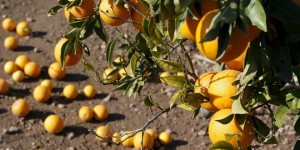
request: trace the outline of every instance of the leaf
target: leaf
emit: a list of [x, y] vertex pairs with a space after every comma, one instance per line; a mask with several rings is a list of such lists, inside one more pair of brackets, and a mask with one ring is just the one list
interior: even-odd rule
[[168, 21], [168, 33], [170, 37], [171, 41], [174, 41], [176, 37], [175, 35], [175, 31], [176, 27], [175, 28], [176, 23], [175, 19], [171, 19], [169, 20]]
[[232, 118], [233, 120], [234, 114], [229, 114], [229, 115], [221, 119], [217, 120], [215, 120], [223, 124], [229, 124], [227, 123], [231, 122]]
[[69, 23], [70, 26], [78, 28], [82, 27], [83, 23], [88, 19], [72, 19]]
[[83, 43], [82, 44], [83, 49], [86, 54], [90, 55], [90, 51], [87, 45]]
[[58, 5], [53, 7], [48, 11], [48, 16], [52, 16], [57, 14], [63, 7]]
[[280, 47], [271, 51], [273, 51], [271, 57], [272, 57], [271, 62], [273, 65], [277, 72], [278, 77], [282, 80], [287, 83], [291, 83], [293, 75], [292, 74], [292, 70], [291, 66], [292, 66], [290, 58], [291, 58], [288, 47], [284, 46], [282, 46]]
[[[275, 136], [272, 136], [270, 139], [268, 136], [271, 134], [271, 130], [270, 129], [264, 122], [257, 118], [253, 116], [251, 116], [254, 124], [255, 126], [255, 131], [256, 129], [255, 136], [255, 140], [261, 143], [268, 144], [276, 144], [278, 143]], [[268, 138], [267, 140], [267, 136]]]
[[83, 0], [72, 0], [74, 1], [70, 1], [66, 6], [67, 9], [69, 9], [74, 6], [80, 6], [81, 5]]
[[64, 35], [64, 37], [67, 37], [65, 38], [70, 39], [75, 38], [80, 30], [79, 28], [73, 28], [73, 29]]
[[146, 97], [144, 99], [144, 105], [150, 107], [154, 105], [153, 101], [151, 97], [151, 94], [148, 93]]
[[296, 115], [294, 118], [294, 120], [293, 124], [295, 132], [298, 134], [300, 133], [300, 127], [299, 129], [300, 123], [300, 115]]
[[95, 15], [97, 20], [94, 26], [93, 27], [94, 30], [98, 37], [104, 41], [107, 42], [107, 34], [105, 28], [103, 26], [102, 19], [101, 21], [99, 13], [96, 13]]
[[290, 110], [291, 109], [286, 106], [282, 105], [280, 105], [276, 111], [274, 115], [275, 123], [275, 125], [279, 128], [284, 124], [287, 117], [287, 114]]
[[245, 107], [242, 103], [242, 100], [238, 99], [239, 100], [234, 100], [232, 106], [232, 113], [235, 114], [248, 114], [248, 113]]
[[125, 70], [127, 71], [127, 75], [132, 76], [130, 77], [135, 77], [135, 73], [137, 64], [138, 57], [136, 55], [132, 55], [132, 56], [128, 65]]
[[209, 150], [235, 150], [235, 149], [229, 142], [225, 141], [219, 141], [213, 144], [209, 147]]
[[186, 83], [187, 85], [187, 81], [185, 77], [181, 76], [171, 75], [172, 76], [159, 77], [164, 81], [165, 81], [166, 84], [170, 86], [179, 88], [183, 88]]
[[198, 116], [200, 113], [200, 109], [202, 108], [197, 108], [199, 109], [194, 110], [194, 113], [192, 119], [195, 119], [197, 115]]
[[58, 0], [58, 3], [61, 5], [65, 5], [69, 3], [69, 1], [67, 0]]
[[245, 15], [251, 20], [252, 24], [253, 25], [257, 27], [262, 30], [262, 31], [267, 32], [266, 15], [263, 7], [260, 1], [258, 0], [251, 0], [249, 4], [245, 9]]
[[300, 139], [298, 139], [294, 146], [294, 149], [292, 150], [299, 150], [300, 148]]
[[177, 103], [177, 107], [181, 108], [188, 111], [194, 111], [202, 106], [200, 104], [197, 100], [193, 99], [182, 99]]
[[60, 60], [61, 59], [60, 63], [62, 64], [62, 69], [64, 69], [65, 65], [65, 60], [66, 56], [70, 51], [71, 53], [75, 44], [75, 38], [73, 38], [68, 40], [62, 45]]
[[177, 72], [182, 70], [183, 66], [179, 63], [170, 61], [157, 58], [154, 58], [155, 62], [161, 67], [165, 70], [173, 72]]
[[118, 35], [117, 37], [116, 37], [109, 42], [106, 50], [106, 60], [109, 65], [110, 67], [112, 63], [112, 61], [113, 51], [117, 40], [119, 37]]
[[186, 96], [186, 91], [187, 93], [186, 89], [182, 89], [182, 90], [175, 93], [172, 97], [169, 103], [170, 103], [170, 108], [172, 108], [176, 105], [178, 101], [184, 97], [185, 94]]

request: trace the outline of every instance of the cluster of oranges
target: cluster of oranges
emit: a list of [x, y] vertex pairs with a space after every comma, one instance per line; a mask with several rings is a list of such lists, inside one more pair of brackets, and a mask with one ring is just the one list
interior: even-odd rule
[[[17, 24], [16, 24], [12, 18], [6, 18], [2, 21], [2, 25], [3, 29], [11, 32], [16, 31], [16, 33], [20, 36], [26, 36], [30, 34], [31, 33], [31, 29], [29, 25], [26, 21], [22, 21]], [[9, 36], [5, 38], [4, 43], [4, 47], [8, 49], [13, 50], [17, 49], [19, 45], [19, 42], [17, 38], [13, 36]]]

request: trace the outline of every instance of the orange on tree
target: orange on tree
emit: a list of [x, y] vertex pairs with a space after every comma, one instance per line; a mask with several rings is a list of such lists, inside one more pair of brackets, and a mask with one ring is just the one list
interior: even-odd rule
[[7, 61], [4, 65], [4, 72], [8, 74], [11, 74], [18, 70], [18, 68], [14, 61]]
[[164, 145], [169, 145], [172, 141], [173, 140], [170, 132], [166, 131], [160, 133], [158, 138], [159, 138], [160, 143]]
[[167, 71], [165, 71], [161, 73], [160, 74], [159, 78], [160, 76], [160, 80], [162, 83], [166, 83], [163, 78], [164, 77], [171, 76], [171, 73]]
[[3, 18], [2, 25], [3, 29], [9, 31], [14, 31], [16, 27], [16, 25], [12, 18], [5, 18], [4, 20]]
[[85, 97], [90, 98], [94, 98], [96, 94], [96, 90], [93, 85], [89, 84], [90, 85], [86, 85], [83, 90], [83, 95], [84, 93]]
[[17, 82], [20, 82], [21, 81], [25, 78], [25, 74], [22, 72], [24, 71], [19, 70], [15, 71], [12, 75], [12, 79]]
[[89, 120], [93, 119], [94, 115], [93, 109], [89, 108], [91, 107], [86, 106], [82, 106], [79, 110], [78, 113], [79, 119], [83, 121], [91, 121]]
[[63, 94], [66, 99], [72, 100], [78, 97], [78, 88], [73, 84], [67, 84], [63, 89]]
[[32, 60], [26, 55], [19, 55], [15, 60], [15, 64], [17, 65], [19, 69], [24, 70], [26, 64]]
[[62, 69], [62, 65], [58, 62], [55, 62], [51, 64], [50, 65], [48, 69], [48, 75], [49, 75], [51, 79], [58, 80], [60, 80], [65, 77], [66, 73], [66, 68]]
[[111, 68], [106, 68], [103, 73], [102, 78], [103, 76], [103, 80], [106, 80], [110, 82], [113, 82], [117, 80], [119, 76], [118, 72], [111, 74], [115, 69]]
[[[218, 12], [218, 10], [212, 10], [203, 16], [199, 23], [197, 27], [196, 34], [196, 40], [197, 46], [200, 52], [209, 59], [214, 60], [218, 59], [217, 58], [218, 46], [218, 38], [217, 36], [214, 40], [203, 42], [199, 42], [205, 37], [206, 33], [210, 30], [208, 30], [213, 19]], [[247, 48], [249, 41], [248, 37], [237, 28], [233, 30], [233, 31], [231, 39], [227, 46], [226, 50], [224, 54], [224, 55], [218, 60], [222, 62], [231, 60], [236, 58], [242, 54]]]
[[[83, 53], [82, 47], [80, 43], [79, 44], [78, 42], [77, 47], [75, 54], [73, 49], [72, 49], [68, 52], [65, 58], [64, 64], [67, 66], [73, 66], [75, 65], [81, 60]], [[64, 43], [68, 41], [68, 39], [66, 38], [62, 38], [55, 46], [54, 51], [54, 55], [57, 62], [61, 62], [61, 57], [62, 47]]]
[[133, 145], [136, 150], [140, 150], [141, 148], [146, 149], [152, 149], [154, 144], [154, 140], [152, 136], [148, 133], [146, 132], [139, 132], [135, 134], [133, 138]]
[[114, 2], [114, 0], [101, 0], [99, 7], [99, 13], [102, 20], [107, 24], [113, 26], [117, 26], [122, 24], [126, 22], [125, 21], [129, 19], [130, 15], [130, 8], [125, 8], [123, 3], [118, 3], [117, 6]]
[[[207, 72], [203, 74], [196, 80], [194, 89], [194, 93], [199, 93], [206, 97], [210, 97], [208, 95], [208, 88], [211, 82], [211, 80], [216, 73], [217, 72], [210, 71], [212, 72]], [[211, 100], [207, 99], [205, 100], [208, 102], [205, 102], [201, 103], [201, 107], [212, 112], [214, 112], [218, 110], [213, 104]]]
[[[94, 0], [82, 0], [82, 1], [81, 5], [77, 6], [74, 6], [68, 9], [67, 10], [66, 6], [64, 10], [65, 16], [69, 21], [70, 17], [73, 19], [73, 18], [80, 19], [86, 18], [92, 16], [94, 12], [94, 9], [96, 5]], [[71, 1], [75, 1], [73, 0], [68, 0]]]
[[5, 38], [4, 41], [4, 47], [11, 50], [15, 50], [19, 45], [19, 44], [18, 40], [14, 37], [13, 36], [9, 36]]
[[108, 115], [109, 117], [109, 112], [106, 106], [101, 104], [97, 104], [99, 105], [94, 106], [93, 110], [94, 112], [94, 116], [95, 120], [101, 121], [107, 119]]
[[238, 144], [239, 142], [243, 150], [248, 148], [252, 142], [254, 138], [254, 131], [251, 123], [249, 119], [247, 119], [244, 125], [244, 128], [241, 128], [235, 115], [234, 116], [232, 120], [228, 123], [227, 124], [223, 124], [217, 121], [226, 117], [231, 114], [231, 109], [223, 109], [218, 111], [212, 116], [212, 117], [209, 123], [208, 132], [210, 139], [212, 143], [215, 143], [222, 140], [222, 141], [226, 141], [230, 143], [236, 149], [238, 149]]
[[121, 141], [121, 137], [119, 133], [118, 132], [114, 132], [116, 133], [113, 133], [112, 137], [112, 141], [115, 142], [120, 142]]
[[31, 33], [31, 29], [29, 25], [26, 21], [22, 21], [18, 23], [16, 27], [16, 31], [18, 35], [22, 36], [26, 36], [30, 34]]
[[146, 132], [150, 135], [151, 135], [154, 140], [155, 140], [159, 137], [158, 136], [157, 132], [153, 129], [149, 128], [150, 129], [146, 129], [145, 132]]
[[1, 78], [0, 79], [0, 94], [6, 94], [7, 93], [9, 89], [9, 85], [5, 79]]
[[110, 141], [111, 137], [110, 137], [112, 133], [108, 125], [101, 125], [103, 126], [99, 126], [96, 130], [95, 132], [97, 135], [99, 140], [102, 141]]
[[46, 87], [51, 91], [53, 87], [53, 84], [51, 80], [47, 79], [44, 80], [39, 84], [45, 86]]
[[150, 12], [150, 8], [144, 5], [142, 1], [138, 0], [133, 4], [134, 9], [132, 9], [131, 14], [131, 19], [133, 23], [132, 23], [135, 28], [142, 32], [143, 32], [143, 28], [142, 24], [143, 24], [145, 18], [150, 16], [151, 15]]
[[133, 145], [133, 137], [131, 132], [130, 131], [126, 131], [123, 135], [122, 137], [121, 135], [121, 141], [123, 141], [122, 144], [123, 146], [128, 147], [132, 147]]
[[[241, 55], [234, 59], [229, 61], [225, 61], [224, 64], [230, 69], [236, 70], [239, 71], [243, 71], [243, 67], [245, 59], [247, 52], [247, 51], [246, 49]], [[248, 49], [250, 44], [249, 42], [248, 47], [247, 49]]]
[[235, 95], [238, 91], [238, 90], [233, 84], [237, 77], [240, 73], [239, 71], [233, 70], [227, 69], [229, 70], [224, 70], [217, 73], [211, 78], [211, 80], [210, 84], [208, 88], [208, 94], [209, 100], [218, 110], [222, 109], [226, 109], [226, 108], [230, 109], [232, 105], [233, 101], [233, 100], [231, 97]]
[[35, 87], [33, 92], [33, 96], [36, 101], [41, 102], [46, 102], [50, 99], [51, 95], [51, 91], [48, 87], [41, 85], [39, 85]]
[[30, 106], [26, 100], [21, 98], [15, 101], [14, 102], [11, 107], [11, 110], [13, 114], [19, 117], [24, 117], [28, 115], [30, 111]]
[[25, 75], [29, 76], [30, 77], [35, 78], [39, 76], [41, 72], [41, 66], [35, 62], [31, 61], [32, 62], [28, 62], [25, 66], [24, 71]]
[[60, 116], [53, 114], [48, 116], [47, 117], [44, 122], [44, 126], [45, 130], [49, 133], [56, 134], [61, 133], [64, 128], [64, 122]]

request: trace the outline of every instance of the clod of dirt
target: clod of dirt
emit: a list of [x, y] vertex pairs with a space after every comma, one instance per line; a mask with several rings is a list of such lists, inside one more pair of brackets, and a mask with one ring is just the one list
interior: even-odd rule
[[[18, 127], [14, 126], [11, 126], [8, 130], [7, 129], [5, 134], [13, 134], [17, 133], [21, 131]], [[3, 132], [4, 132], [4, 131], [3, 130]]]
[[68, 133], [67, 138], [71, 140], [72, 139], [74, 138], [75, 134], [73, 132], [69, 132], [71, 133]]

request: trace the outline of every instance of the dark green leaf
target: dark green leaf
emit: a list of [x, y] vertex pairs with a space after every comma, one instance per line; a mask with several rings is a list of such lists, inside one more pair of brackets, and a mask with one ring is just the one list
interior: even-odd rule
[[261, 143], [270, 144], [277, 144], [277, 141], [275, 136], [270, 137], [272, 138], [267, 137], [270, 136], [271, 132], [270, 128], [262, 121], [259, 119], [253, 116], [252, 115], [252, 119], [254, 122], [256, 132], [255, 133], [255, 140]]
[[113, 50], [114, 51], [115, 46], [117, 39], [118, 41], [119, 36], [117, 36], [109, 42], [106, 50], [106, 60], [109, 65], [110, 67], [112, 63]]
[[75, 38], [80, 30], [79, 28], [73, 28], [73, 29], [69, 31], [69, 32], [64, 35], [64, 37], [67, 37], [65, 38], [70, 39]]
[[69, 1], [67, 0], [58, 0], [59, 4], [61, 5], [65, 5], [69, 3]]
[[176, 26], [175, 28], [176, 23], [175, 19], [172, 19], [168, 20], [168, 33], [170, 37], [171, 41], [174, 41], [175, 37], [176, 39], [175, 32]]
[[292, 150], [299, 150], [300, 148], [300, 139], [298, 139], [294, 146], [294, 149]]
[[68, 1], [70, 2], [66, 5], [67, 9], [69, 9], [73, 7], [74, 6], [80, 6], [81, 5], [83, 0], [74, 0], [72, 1]]
[[300, 115], [296, 115], [294, 118], [294, 120], [293, 124], [295, 132], [298, 134], [300, 133], [300, 127], [299, 129], [300, 125]]
[[83, 23], [88, 19], [72, 19], [69, 23], [70, 26], [78, 28], [82, 27]]
[[63, 7], [58, 5], [53, 7], [48, 11], [48, 16], [52, 16], [57, 14]]
[[150, 107], [154, 105], [153, 101], [151, 97], [151, 94], [148, 93], [146, 97], [144, 99], [144, 104], [145, 106], [149, 106]]
[[105, 28], [103, 26], [102, 20], [100, 18], [99, 13], [96, 13], [95, 15], [97, 20], [94, 26], [93, 25], [94, 29], [94, 30], [98, 37], [104, 41], [107, 42], [107, 34]]
[[83, 43], [82, 44], [83, 49], [86, 54], [90, 55], [90, 51], [87, 45]]
[[155, 58], [154, 58], [157, 64], [165, 70], [168, 71], [174, 72], [181, 71], [183, 67], [180, 63], [175, 62], [161, 59]]
[[193, 115], [192, 119], [195, 119], [197, 115], [198, 116], [200, 113], [200, 109], [202, 108], [199, 108], [195, 110]]
[[227, 123], [231, 122], [232, 118], [233, 120], [234, 114], [229, 114], [229, 115], [221, 119], [217, 120], [215, 120], [223, 124], [229, 124]]
[[225, 141], [219, 141], [213, 144], [209, 147], [209, 150], [235, 150], [235, 149], [229, 142]]
[[263, 7], [261, 3], [261, 1], [257, 0], [251, 0], [249, 4], [245, 9], [245, 15], [251, 20], [252, 24], [252, 25], [256, 26], [260, 29], [265, 32], [267, 32], [266, 15]]
[[165, 81], [166, 84], [170, 86], [175, 87], [181, 88], [188, 82], [185, 77], [181, 76], [176, 76], [170, 75], [172, 76], [159, 77], [164, 81]]

